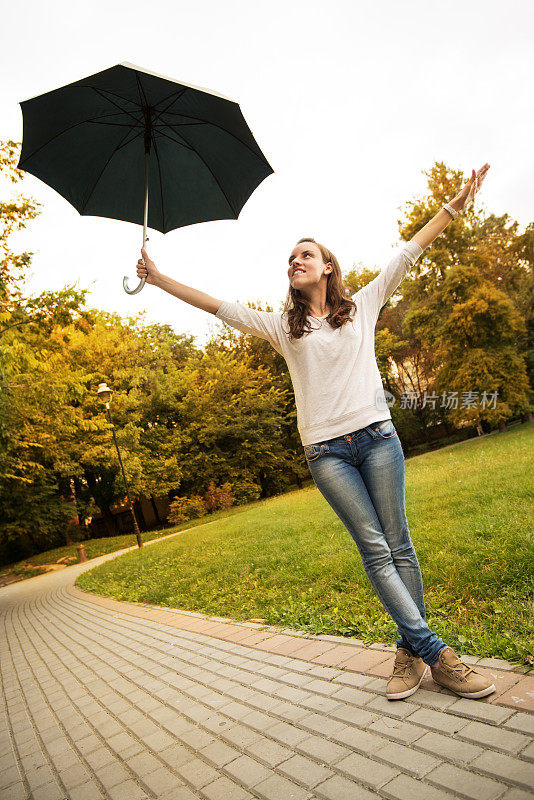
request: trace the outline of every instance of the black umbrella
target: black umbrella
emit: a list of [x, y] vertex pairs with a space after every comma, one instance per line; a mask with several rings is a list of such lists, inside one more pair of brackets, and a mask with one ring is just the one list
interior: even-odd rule
[[[23, 144], [18, 167], [34, 175], [53, 188], [73, 205], [81, 215], [102, 216], [143, 225], [143, 247], [146, 241], [147, 226], [165, 233], [188, 224], [221, 219], [236, 219], [252, 192], [273, 171], [255, 140], [237, 103], [216, 93], [153, 73], [125, 62], [19, 104], [23, 115]], [[133, 295], [143, 289], [145, 277], [133, 291], [124, 276], [124, 290]]]

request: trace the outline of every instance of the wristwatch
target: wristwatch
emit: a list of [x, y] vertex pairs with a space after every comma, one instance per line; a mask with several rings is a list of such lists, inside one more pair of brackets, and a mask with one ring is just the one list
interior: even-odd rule
[[453, 219], [457, 217], [459, 212], [454, 209], [449, 203], [447, 203], [442, 207], [446, 210], [452, 215]]

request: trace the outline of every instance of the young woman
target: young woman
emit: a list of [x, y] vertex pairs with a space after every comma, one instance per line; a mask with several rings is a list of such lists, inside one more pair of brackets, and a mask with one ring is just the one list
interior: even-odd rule
[[380, 310], [399, 285], [407, 271], [464, 206], [471, 201], [484, 180], [489, 164], [484, 165], [442, 209], [398, 252], [378, 276], [348, 299], [337, 258], [325, 247], [310, 238], [300, 239], [289, 256], [289, 289], [283, 312], [260, 312], [236, 303], [221, 301], [161, 274], [144, 249], [136, 267], [138, 276], [193, 305], [211, 313], [237, 329], [266, 339], [286, 360], [293, 383], [297, 409], [297, 424], [305, 456], [315, 484], [352, 536], [362, 558], [364, 567], [376, 594], [397, 625], [398, 636], [395, 663], [385, 693], [390, 700], [408, 697], [416, 691], [430, 666], [433, 680], [463, 697], [481, 698], [495, 691], [493, 683], [461, 660], [427, 624], [420, 568], [410, 535], [405, 508], [405, 465], [403, 451], [387, 405], [374, 352], [375, 327]]

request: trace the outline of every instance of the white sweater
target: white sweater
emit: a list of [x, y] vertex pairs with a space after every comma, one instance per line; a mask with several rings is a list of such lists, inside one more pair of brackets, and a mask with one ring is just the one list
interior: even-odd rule
[[233, 327], [267, 340], [286, 360], [294, 388], [297, 413], [297, 425], [303, 445], [313, 444], [356, 431], [376, 421], [391, 418], [374, 352], [375, 328], [380, 310], [404, 278], [409, 267], [415, 263], [424, 250], [413, 240], [403, 246], [384, 269], [371, 281], [352, 296], [357, 308], [347, 323], [335, 330], [326, 321], [326, 317], [310, 317], [313, 331], [292, 342], [288, 338], [289, 328], [284, 313], [253, 310], [239, 303], [223, 301], [216, 313], [217, 317]]

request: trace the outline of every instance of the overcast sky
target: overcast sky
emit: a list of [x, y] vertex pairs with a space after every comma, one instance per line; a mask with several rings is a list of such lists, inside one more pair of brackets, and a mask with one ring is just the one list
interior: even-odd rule
[[[163, 273], [223, 300], [268, 302], [278, 311], [288, 289], [287, 256], [299, 237], [310, 234], [334, 251], [344, 272], [357, 263], [381, 269], [399, 244], [397, 222], [405, 203], [426, 191], [425, 171], [438, 159], [467, 175], [488, 161], [491, 166], [476, 203], [490, 213], [508, 213], [523, 229], [534, 217], [533, 185], [534, 69], [534, 6], [524, 0], [447, 0], [389, 0], [373, 3], [353, 0], [271, 0], [265, 4], [246, 0], [146, 1], [78, 3], [28, 0], [21, 8], [12, 2], [2, 10], [4, 34], [0, 53], [3, 87], [0, 114], [0, 138], [22, 141], [22, 114], [18, 103], [124, 61], [179, 80], [218, 92], [238, 102], [258, 144], [275, 171], [254, 191], [237, 220], [214, 221], [177, 229], [165, 235], [149, 230], [148, 252]], [[27, 173], [21, 190], [43, 204], [41, 215], [12, 240], [14, 247], [35, 252], [26, 292], [32, 295], [77, 281], [79, 287], [89, 287], [88, 305], [128, 316], [146, 308], [146, 322], [170, 323], [176, 331], [196, 335], [199, 347], [220, 323], [210, 314], [190, 306], [151, 285], [132, 297], [123, 291], [122, 277], [129, 274], [131, 287], [137, 285], [136, 267], [143, 227], [119, 221], [82, 216], [54, 190]], [[10, 184], [2, 184], [4, 198], [10, 197]]]

